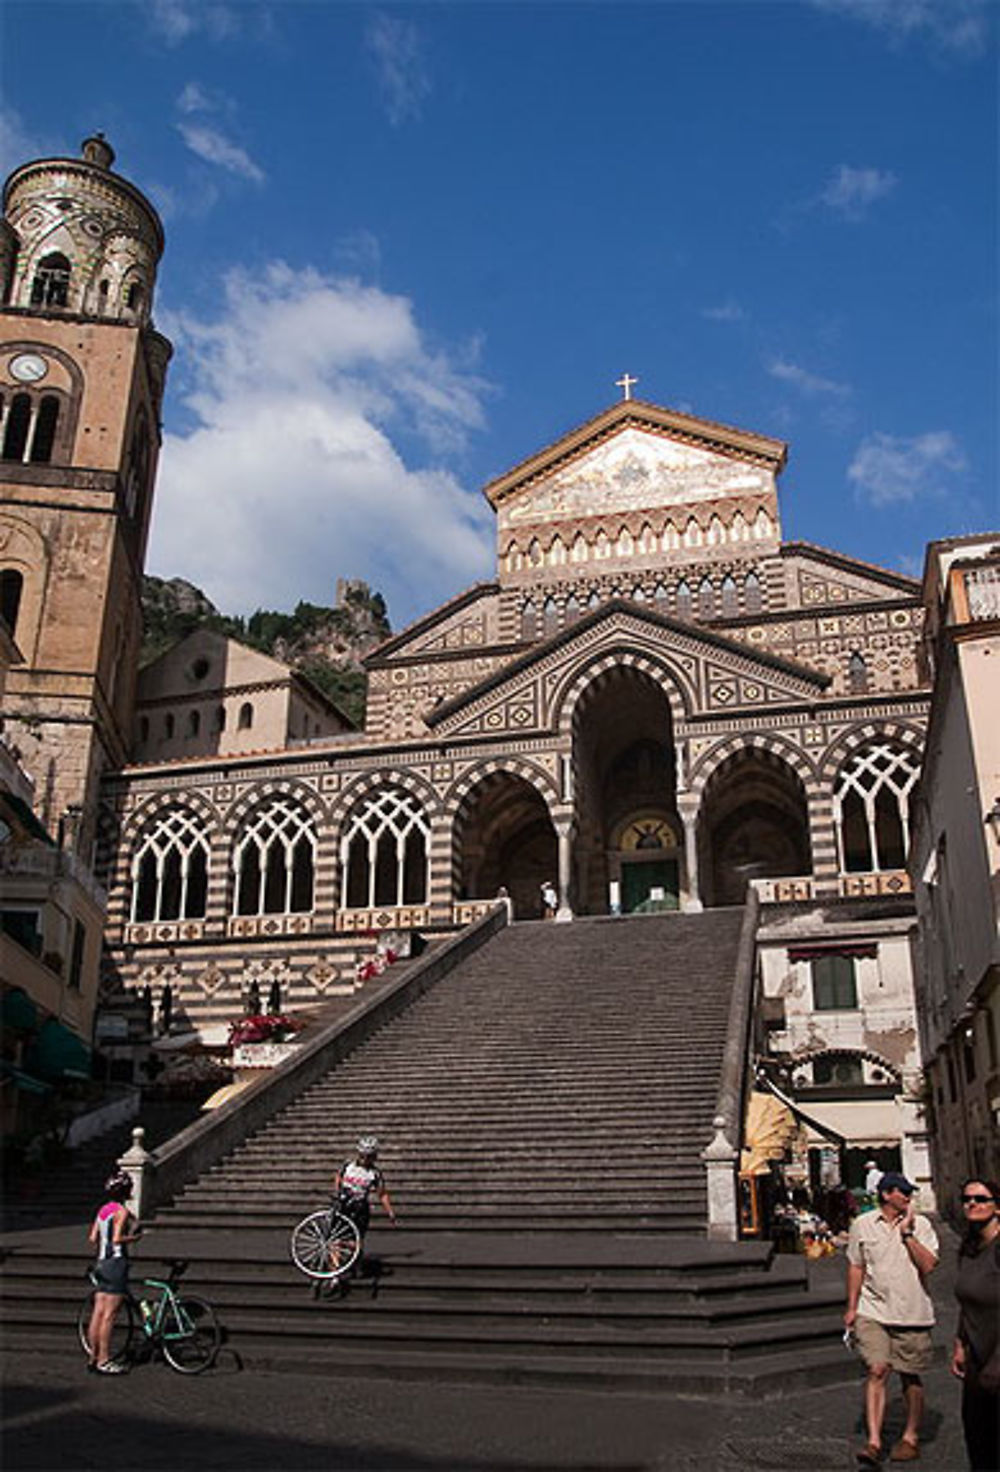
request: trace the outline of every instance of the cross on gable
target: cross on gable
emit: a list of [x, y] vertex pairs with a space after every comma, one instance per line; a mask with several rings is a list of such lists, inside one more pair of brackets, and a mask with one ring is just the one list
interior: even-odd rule
[[631, 388], [638, 382], [638, 378], [625, 373], [619, 380], [616, 380], [616, 386], [623, 388], [623, 398], [627, 400], [631, 399]]

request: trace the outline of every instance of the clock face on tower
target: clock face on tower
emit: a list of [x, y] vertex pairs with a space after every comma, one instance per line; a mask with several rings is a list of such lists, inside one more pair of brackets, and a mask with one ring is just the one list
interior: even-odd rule
[[30, 353], [22, 353], [13, 358], [9, 366], [11, 375], [19, 382], [32, 383], [40, 381], [46, 374], [48, 370], [48, 365], [45, 359], [38, 354]]

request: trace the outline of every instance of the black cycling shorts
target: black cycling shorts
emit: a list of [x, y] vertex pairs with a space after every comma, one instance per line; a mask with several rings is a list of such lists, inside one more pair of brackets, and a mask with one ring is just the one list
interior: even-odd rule
[[97, 1291], [117, 1295], [126, 1295], [129, 1291], [129, 1263], [125, 1257], [113, 1257], [98, 1261], [91, 1270], [91, 1277]]

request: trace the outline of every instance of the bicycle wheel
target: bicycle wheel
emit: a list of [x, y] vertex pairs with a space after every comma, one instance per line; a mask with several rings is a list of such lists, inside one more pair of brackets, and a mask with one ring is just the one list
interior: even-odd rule
[[334, 1211], [318, 1211], [303, 1219], [293, 1230], [290, 1242], [290, 1252], [295, 1265], [308, 1277], [327, 1280], [338, 1277], [349, 1269], [357, 1259], [361, 1248], [361, 1239], [357, 1226], [347, 1217]]
[[[110, 1356], [112, 1360], [124, 1360], [128, 1358], [136, 1328], [135, 1311], [133, 1301], [125, 1296], [120, 1306], [113, 1324], [110, 1345]], [[81, 1304], [77, 1319], [77, 1329], [79, 1341], [85, 1353], [90, 1357], [89, 1329], [96, 1293], [94, 1289]]]
[[177, 1297], [165, 1308], [160, 1334], [160, 1340], [164, 1356], [172, 1368], [181, 1373], [196, 1374], [208, 1369], [214, 1362], [221, 1342], [221, 1332], [214, 1310], [210, 1304], [196, 1296]]

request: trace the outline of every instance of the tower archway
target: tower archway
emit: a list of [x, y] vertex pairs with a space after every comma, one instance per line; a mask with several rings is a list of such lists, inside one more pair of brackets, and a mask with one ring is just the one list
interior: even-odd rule
[[785, 761], [768, 751], [748, 748], [734, 753], [715, 770], [704, 789], [699, 825], [699, 862], [705, 904], [714, 906], [742, 904], [748, 880], [809, 874], [812, 869], [807, 800], [801, 778]]
[[663, 688], [647, 672], [621, 664], [600, 671], [575, 706], [573, 719], [576, 837], [574, 852], [575, 908], [582, 913], [632, 912], [652, 908], [676, 908], [684, 886], [682, 828], [676, 805], [676, 758], [670, 702]]
[[504, 889], [510, 897], [516, 919], [538, 918], [541, 913], [541, 884], [556, 882], [558, 873], [558, 849], [556, 833], [547, 805], [536, 787], [516, 773], [499, 769], [486, 775], [467, 792], [454, 823], [455, 886], [458, 899], [491, 899]]

